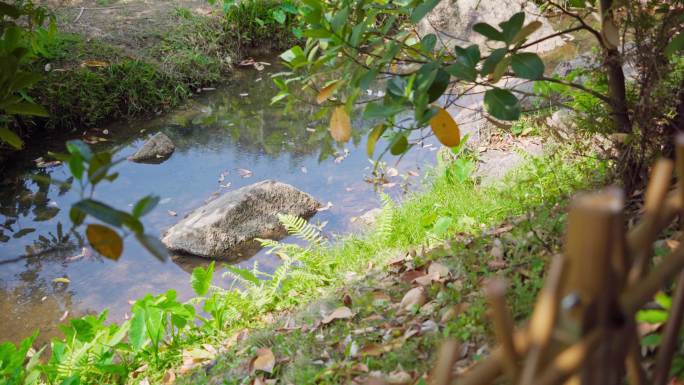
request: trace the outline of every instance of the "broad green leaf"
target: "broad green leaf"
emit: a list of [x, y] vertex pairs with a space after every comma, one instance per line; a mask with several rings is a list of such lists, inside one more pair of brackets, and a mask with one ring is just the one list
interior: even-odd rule
[[475, 66], [470, 65], [465, 62], [459, 57], [455, 63], [445, 68], [446, 72], [455, 77], [462, 80], [473, 82], [477, 79], [477, 74]]
[[84, 161], [80, 155], [76, 154], [71, 156], [68, 161], [68, 165], [71, 173], [76, 179], [80, 180], [83, 178], [83, 174], [85, 170]]
[[457, 46], [453, 47], [458, 57], [466, 63], [470, 67], [475, 67], [480, 60], [481, 55], [478, 44], [473, 44], [464, 49], [464, 48]]
[[66, 146], [69, 153], [73, 155], [80, 155], [84, 160], [90, 161], [93, 155], [91, 149], [87, 144], [80, 140], [70, 140], [66, 142]]
[[478, 33], [486, 37], [491, 40], [500, 41], [505, 41], [504, 35], [498, 30], [494, 27], [487, 23], [478, 23], [473, 26], [473, 30]]
[[161, 242], [158, 237], [143, 233], [136, 234], [136, 238], [145, 249], [162, 262], [167, 260], [169, 257], [169, 253], [165, 246]]
[[516, 75], [521, 78], [535, 80], [539, 79], [543, 77], [545, 67], [543, 62], [537, 54], [525, 52], [513, 54], [511, 61], [511, 67]]
[[637, 312], [636, 316], [636, 320], [639, 322], [651, 324], [661, 324], [666, 322], [668, 318], [668, 314], [665, 310], [650, 309], [645, 310], [641, 310]]
[[502, 89], [497, 88], [486, 91], [484, 98], [485, 107], [488, 113], [497, 119], [509, 121], [519, 119], [521, 111], [520, 105], [518, 99], [510, 91]]
[[69, 215], [70, 219], [75, 226], [78, 226], [82, 224], [85, 219], [86, 215], [86, 214], [77, 208], [73, 206], [70, 210]]
[[662, 292], [660, 292], [655, 295], [655, 302], [664, 309], [669, 311], [672, 306], [672, 298], [668, 295]]
[[394, 140], [390, 148], [390, 153], [395, 156], [400, 155], [406, 152], [408, 148], [408, 141], [405, 135], [401, 134], [399, 134]]
[[428, 97], [427, 102], [431, 103], [440, 98], [444, 93], [447, 89], [449, 85], [450, 79], [449, 73], [442, 69], [438, 69], [435, 77], [427, 92]]
[[36, 116], [43, 117], [48, 117], [49, 113], [46, 109], [39, 105], [32, 103], [24, 101], [24, 102], [15, 103], [5, 107], [5, 111], [7, 114], [18, 115]]
[[160, 201], [160, 197], [155, 195], [148, 195], [137, 202], [132, 210], [132, 214], [135, 218], [139, 218], [145, 215], [153, 210]]
[[424, 52], [428, 52], [429, 53], [433, 51], [436, 45], [437, 39], [436, 35], [434, 34], [428, 34], [421, 39], [421, 48]]
[[89, 242], [94, 249], [103, 256], [114, 260], [118, 260], [122, 253], [123, 249], [123, 241], [117, 232], [109, 228], [109, 227], [97, 224], [89, 224], [86, 230], [86, 234]]
[[504, 57], [508, 51], [506, 48], [498, 48], [500, 49], [493, 50], [485, 60], [482, 66], [481, 71], [481, 75], [488, 75], [493, 72], [498, 64]]
[[91, 199], [84, 199], [72, 205], [75, 208], [104, 222], [117, 227], [121, 227], [124, 223], [129, 220], [131, 216], [127, 213], [115, 209], [104, 203]]
[[425, 0], [417, 6], [416, 6], [410, 16], [410, 21], [415, 24], [419, 22], [424, 16], [434, 9], [441, 0]]
[[507, 70], [511, 62], [511, 58], [510, 56], [506, 56], [499, 62], [492, 73], [490, 74], [489, 79], [492, 83], [496, 83], [500, 80], [503, 75]]
[[375, 126], [368, 136], [367, 145], [367, 154], [369, 158], [373, 157], [375, 146], [377, 142], [382, 135], [385, 131], [387, 127], [385, 124], [380, 124]]
[[191, 285], [193, 289], [198, 296], [202, 296], [206, 295], [209, 290], [213, 276], [215, 264], [213, 260], [206, 269], [202, 267], [198, 267], [193, 270], [191, 277]]
[[378, 102], [372, 102], [367, 104], [364, 110], [364, 118], [369, 120], [374, 119], [391, 117], [403, 111], [404, 111], [405, 107], [401, 105], [385, 104]]
[[133, 316], [131, 320], [131, 326], [128, 334], [128, 338], [131, 345], [133, 351], [140, 351], [148, 341], [147, 334], [145, 319], [145, 309], [140, 306], [133, 306]]
[[525, 16], [525, 12], [518, 12], [512, 16], [506, 21], [499, 24], [502, 29], [502, 34], [504, 39], [508, 44], [512, 43], [515, 36], [520, 32], [524, 22]]
[[92, 184], [96, 184], [106, 177], [108, 171], [112, 164], [111, 161], [111, 153], [105, 151], [94, 154], [90, 160], [88, 171], [88, 178]]
[[0, 126], [0, 139], [11, 146], [16, 149], [21, 149], [23, 146], [23, 140], [6, 126]]

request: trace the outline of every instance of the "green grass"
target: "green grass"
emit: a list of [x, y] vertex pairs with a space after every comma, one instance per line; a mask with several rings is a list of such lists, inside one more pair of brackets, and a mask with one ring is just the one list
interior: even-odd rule
[[[604, 165], [588, 158], [570, 160], [562, 154], [530, 159], [498, 185], [482, 188], [471, 182], [459, 183], [448, 177], [448, 167], [436, 169], [427, 191], [416, 194], [394, 209], [386, 209], [380, 221], [391, 219], [391, 228], [379, 229], [363, 238], [350, 237], [332, 246], [299, 251], [297, 257], [306, 273], [288, 285], [285, 295], [265, 299], [263, 287], [246, 291], [236, 309], [243, 309], [246, 320], [267, 311], [280, 311], [310, 303], [326, 293], [327, 297], [283, 319], [294, 318], [296, 325], [314, 325], [322, 314], [342, 305], [343, 292], [351, 297], [354, 317], [351, 321], [337, 321], [312, 331], [297, 330], [286, 332], [276, 330], [284, 326], [281, 320], [256, 331], [244, 342], [232, 347], [218, 359], [217, 364], [210, 372], [199, 371], [183, 382], [192, 384], [211, 383], [241, 384], [250, 378], [244, 366], [260, 347], [271, 347], [278, 358], [286, 357], [290, 360], [278, 366], [272, 377], [283, 383], [309, 384], [320, 383], [348, 383], [352, 378], [365, 374], [358, 371], [358, 364], [365, 364], [370, 371], [377, 370], [387, 374], [399, 367], [408, 372], [425, 373], [440, 341], [451, 336], [462, 342], [480, 346], [488, 341], [489, 327], [485, 313], [486, 305], [481, 292], [483, 279], [502, 274], [510, 283], [509, 301], [515, 320], [521, 320], [528, 315], [541, 282], [548, 259], [559, 250], [565, 218], [563, 205], [573, 191], [592, 187], [603, 179]], [[381, 267], [388, 258], [396, 258], [417, 245], [426, 245], [432, 251], [418, 252], [410, 263], [416, 267], [426, 266], [432, 259], [448, 266], [455, 279], [445, 285], [432, 284], [427, 296], [434, 304], [434, 310], [399, 313], [396, 305], [411, 285], [399, 279], [400, 274], [385, 267], [366, 276], [360, 281], [350, 283], [344, 278], [350, 272], [365, 274], [369, 262]], [[388, 345], [390, 341], [398, 341], [397, 347], [379, 357], [349, 356], [352, 340], [359, 349], [370, 344]], [[440, 323], [439, 332], [425, 334], [403, 340], [399, 338], [410, 325], [419, 325], [428, 319]], [[515, 217], [519, 218], [512, 229], [495, 236], [481, 235]], [[493, 265], [492, 245], [499, 242], [504, 253], [505, 267]], [[445, 217], [453, 218], [446, 237], [437, 237], [435, 224]], [[445, 311], [459, 304], [466, 304], [459, 316], [444, 322], [439, 321]], [[371, 292], [378, 289], [390, 295], [390, 302], [378, 304]], [[248, 322], [236, 322], [229, 330], [257, 324]], [[379, 319], [367, 321], [373, 315], [380, 315]], [[472, 351], [469, 358], [478, 359]]]

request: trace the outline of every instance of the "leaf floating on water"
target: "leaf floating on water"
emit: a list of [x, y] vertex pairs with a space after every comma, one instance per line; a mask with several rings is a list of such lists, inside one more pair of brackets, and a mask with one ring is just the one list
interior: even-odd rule
[[331, 135], [335, 141], [340, 142], [347, 142], [351, 137], [351, 123], [350, 118], [344, 106], [335, 107], [331, 115], [330, 122], [330, 131]]
[[301, 172], [305, 174], [308, 173], [308, 169], [305, 167], [301, 167]]
[[232, 184], [233, 183], [228, 182], [230, 183], [223, 184], [219, 184], [220, 187], [223, 188], [230, 188]]
[[333, 203], [329, 201], [328, 201], [326, 205], [322, 207], [317, 209], [318, 212], [325, 211], [326, 211], [333, 207]]
[[251, 170], [246, 169], [242, 168], [238, 168], [237, 170], [239, 174], [242, 178], [248, 178], [252, 176], [253, 174]]
[[68, 317], [69, 313], [69, 312], [67, 309], [59, 319], [59, 322], [63, 322]]
[[173, 217], [177, 216], [177, 212], [170, 210], [167, 211], [167, 213], [171, 216], [175, 216]]
[[225, 171], [221, 173], [220, 174], [218, 180], [219, 183], [223, 183], [225, 180], [226, 176], [230, 175], [229, 174], [229, 171]]
[[58, 283], [70, 284], [70, 280], [66, 277], [59, 277], [54, 279], [53, 278], [53, 282]]
[[86, 230], [86, 234], [89, 242], [94, 249], [103, 256], [111, 259], [116, 260], [121, 256], [123, 249], [123, 241], [117, 232], [106, 226], [97, 224], [89, 224]]
[[393, 167], [391, 167], [387, 169], [386, 175], [390, 177], [394, 177], [398, 176], [399, 173], [397, 169]]
[[252, 360], [249, 365], [250, 373], [253, 373], [258, 370], [263, 371], [271, 374], [275, 365], [275, 356], [270, 348], [261, 348], [257, 350], [257, 354]]
[[353, 313], [352, 312], [348, 307], [344, 306], [336, 309], [330, 314], [324, 318], [321, 322], [324, 324], [328, 324], [333, 321], [339, 319], [348, 319], [353, 317]]

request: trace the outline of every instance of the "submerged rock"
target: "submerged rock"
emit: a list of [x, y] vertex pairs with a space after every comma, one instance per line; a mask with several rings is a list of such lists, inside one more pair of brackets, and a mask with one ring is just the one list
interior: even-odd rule
[[170, 251], [210, 258], [223, 259], [236, 259], [252, 251], [257, 243], [256, 238], [279, 239], [286, 235], [286, 231], [278, 219], [277, 214], [288, 214], [308, 218], [315, 214], [320, 205], [314, 198], [290, 185], [272, 180], [266, 180], [230, 192], [195, 210], [167, 231], [161, 240]]
[[139, 150], [129, 158], [131, 161], [139, 163], [161, 163], [170, 157], [175, 150], [175, 146], [172, 140], [163, 133], [159, 132], [150, 138], [149, 138]]

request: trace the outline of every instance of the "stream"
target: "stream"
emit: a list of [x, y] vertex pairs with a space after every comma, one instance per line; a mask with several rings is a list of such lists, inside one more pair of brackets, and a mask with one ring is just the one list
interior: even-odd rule
[[[204, 93], [176, 111], [151, 119], [129, 122], [89, 132], [86, 138], [96, 143], [97, 148], [115, 148], [117, 158], [131, 156], [154, 132], [163, 131], [175, 142], [176, 152], [162, 164], [140, 164], [124, 161], [113, 170], [121, 174], [114, 183], [100, 183], [93, 197], [128, 212], [134, 202], [148, 194], [158, 194], [162, 200], [154, 211], [142, 219], [147, 233], [159, 235], [205, 201], [228, 191], [266, 179], [275, 179], [292, 185], [311, 194], [327, 207], [310, 220], [323, 226], [324, 233], [332, 238], [337, 234], [361, 231], [361, 227], [355, 219], [368, 210], [380, 206], [378, 190], [396, 197], [420, 187], [425, 166], [434, 163], [437, 146], [429, 140], [411, 151], [396, 165], [396, 157], [386, 156], [388, 178], [380, 185], [367, 182], [372, 170], [366, 151], [366, 135], [361, 121], [354, 121], [355, 131], [351, 142], [344, 144], [334, 144], [327, 130], [327, 117], [316, 116], [319, 107], [302, 103], [285, 112], [282, 107], [270, 105], [270, 98], [278, 92], [269, 77], [278, 68], [267, 67], [264, 71], [238, 70], [226, 87]], [[122, 321], [132, 301], [148, 293], [157, 294], [174, 288], [183, 301], [193, 296], [189, 276], [193, 267], [208, 260], [177, 258], [162, 262], [150, 255], [130, 235], [125, 239], [123, 255], [116, 261], [104, 258], [72, 236], [65, 243], [58, 240], [71, 226], [68, 214], [70, 206], [80, 199], [77, 189], [63, 189], [34, 180], [31, 175], [41, 175], [64, 181], [71, 175], [66, 166], [45, 159], [35, 166], [4, 177], [0, 191], [0, 326], [0, 341], [19, 341], [40, 329], [39, 344], [60, 335], [58, 325], [70, 318], [109, 309], [109, 321]], [[279, 263], [278, 258], [262, 250], [250, 258], [234, 262], [240, 267], [252, 267], [256, 261], [262, 271], [272, 271]], [[231, 285], [230, 279], [216, 274], [215, 284], [224, 287]], [[76, 231], [85, 239], [83, 226]], [[378, 149], [384, 148], [384, 143], [378, 143]]]

